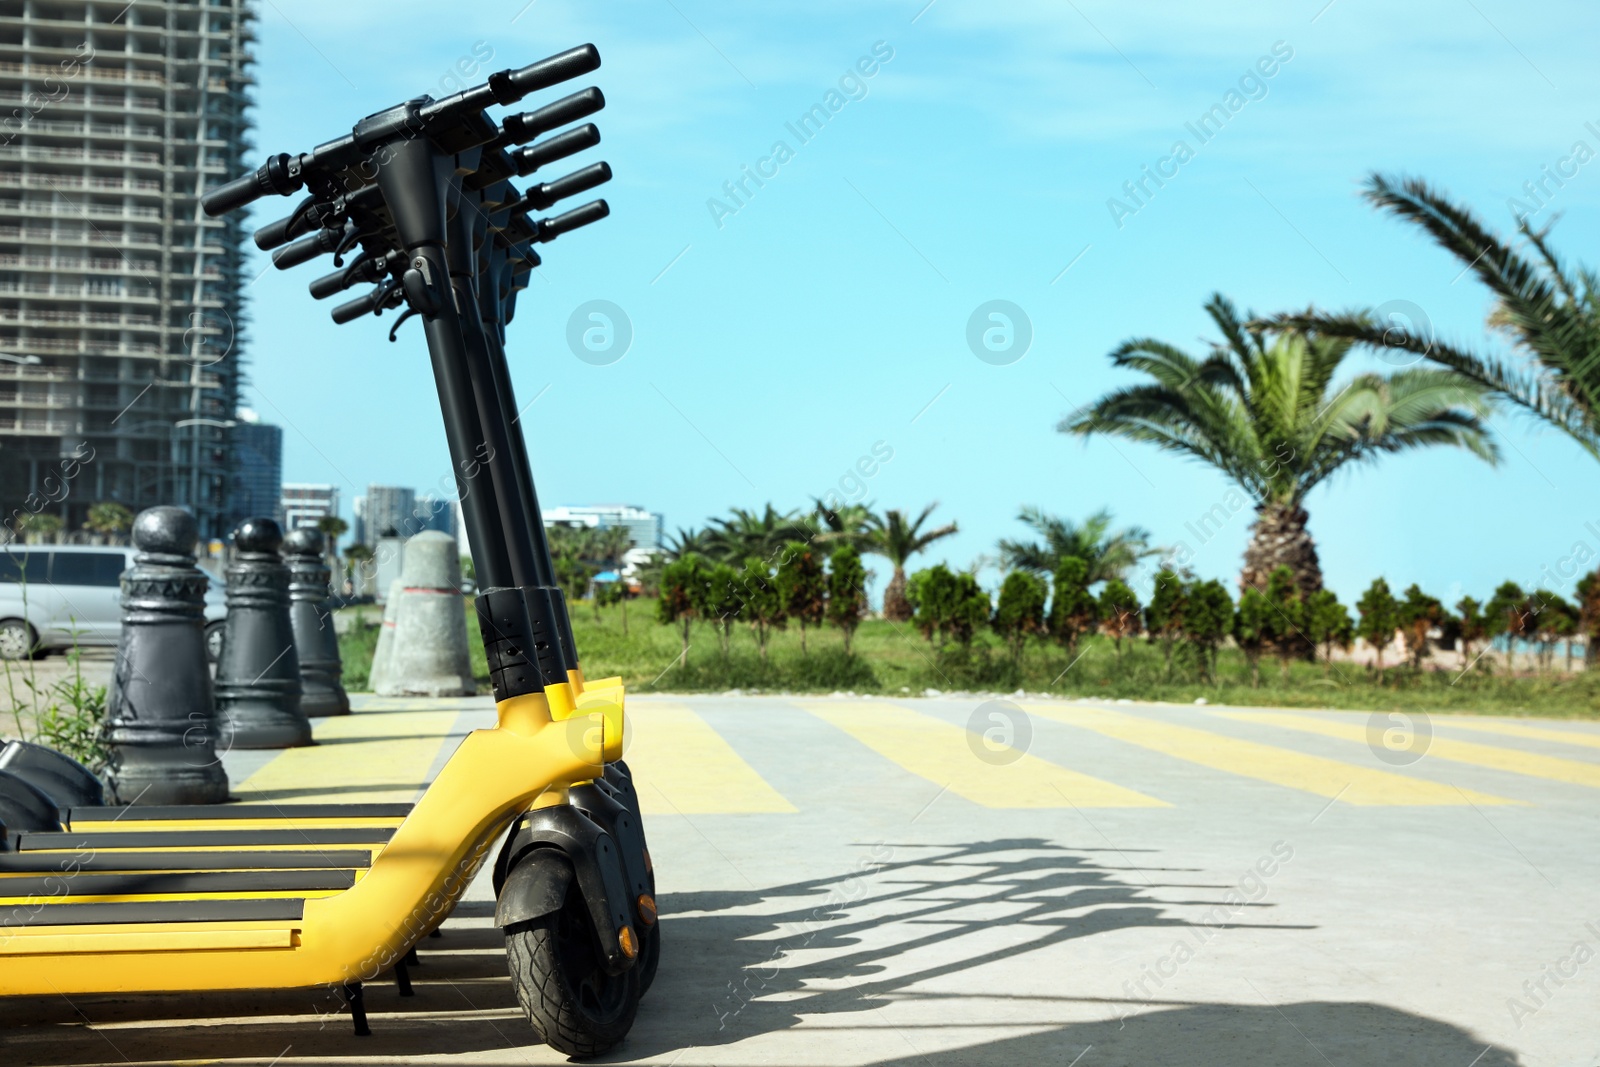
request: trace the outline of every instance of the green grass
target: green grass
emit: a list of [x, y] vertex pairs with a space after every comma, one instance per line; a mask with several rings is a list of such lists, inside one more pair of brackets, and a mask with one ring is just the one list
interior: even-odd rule
[[[1456, 672], [1390, 668], [1381, 686], [1374, 671], [1350, 664], [1291, 664], [1288, 680], [1281, 679], [1276, 660], [1263, 660], [1260, 689], [1251, 686], [1247, 663], [1239, 652], [1225, 649], [1219, 656], [1218, 685], [1200, 683], [1181, 653], [1169, 679], [1159, 647], [1141, 640], [1125, 642], [1120, 660], [1108, 638], [1088, 638], [1076, 663], [1058, 646], [1034, 640], [1017, 665], [991, 633], [980, 635], [969, 652], [953, 645], [941, 653], [907, 626], [868, 619], [857, 632], [853, 656], [845, 656], [838, 631], [808, 632], [809, 655], [802, 655], [797, 627], [774, 634], [763, 662], [749, 627], [736, 625], [726, 658], [711, 626], [695, 624], [687, 664], [681, 663], [679, 630], [655, 623], [652, 602], [634, 602], [628, 606], [629, 631], [623, 634], [621, 607], [602, 608], [597, 618], [591, 603], [574, 603], [571, 620], [589, 677], [620, 675], [632, 693], [729, 691], [847, 692], [921, 695], [925, 690], [1048, 693], [1058, 696], [1191, 703], [1199, 697], [1216, 704], [1450, 712], [1600, 718], [1600, 671], [1516, 676], [1476, 668], [1457, 679]], [[377, 632], [375, 612], [368, 625], [351, 627], [341, 638], [347, 688], [363, 690]], [[468, 605], [469, 645], [481, 691], [488, 691], [487, 672], [475, 619]]]

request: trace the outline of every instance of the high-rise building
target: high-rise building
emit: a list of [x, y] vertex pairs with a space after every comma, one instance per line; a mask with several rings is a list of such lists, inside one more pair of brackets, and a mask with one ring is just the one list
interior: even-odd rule
[[369, 485], [366, 495], [356, 497], [353, 502], [352, 541], [375, 548], [380, 538], [391, 536], [408, 538], [426, 530], [440, 531], [457, 538], [461, 536], [457, 512], [458, 502], [425, 494], [419, 495], [414, 490], [401, 487]]
[[278, 513], [282, 490], [282, 428], [273, 425], [241, 419], [232, 431], [236, 466], [229, 502], [227, 519], [230, 525], [252, 517], [275, 517]]
[[337, 517], [339, 513], [339, 490], [337, 486], [326, 484], [300, 483], [287, 483], [282, 486], [279, 512], [285, 532], [302, 527], [315, 527], [319, 519], [330, 516]]
[[414, 510], [418, 526], [416, 532], [427, 530], [442, 532], [454, 537], [459, 537], [459, 532], [457, 527], [455, 501], [428, 495], [416, 499]]
[[410, 536], [418, 530], [415, 518], [416, 495], [413, 489], [391, 486], [369, 485], [366, 493], [363, 520], [364, 543], [374, 548], [379, 538], [387, 536]]
[[235, 434], [242, 359], [243, 226], [239, 218], [207, 219], [197, 201], [203, 190], [246, 171], [255, 0], [8, 0], [0, 10], [0, 116], [0, 195], [0, 508], [7, 513], [60, 477], [63, 460], [74, 460], [70, 489], [55, 509], [75, 528], [94, 502], [116, 501], [136, 510], [156, 504], [183, 504], [196, 512], [204, 536], [222, 536], [231, 522], [230, 494], [241, 491]]

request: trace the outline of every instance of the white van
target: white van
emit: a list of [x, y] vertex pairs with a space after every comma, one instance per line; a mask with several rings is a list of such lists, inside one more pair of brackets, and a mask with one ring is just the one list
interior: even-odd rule
[[[126, 546], [101, 546], [0, 544], [0, 659], [20, 659], [71, 647], [114, 647], [119, 641], [121, 622], [120, 575], [133, 564], [136, 549]], [[206, 593], [206, 648], [214, 660], [219, 653], [226, 608], [222, 586], [213, 578]]]

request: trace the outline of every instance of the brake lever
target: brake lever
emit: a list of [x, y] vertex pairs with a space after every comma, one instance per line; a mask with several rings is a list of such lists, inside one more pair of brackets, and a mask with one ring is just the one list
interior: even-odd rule
[[393, 324], [389, 333], [388, 338], [391, 343], [396, 343], [398, 331], [403, 323], [408, 319], [418, 313], [416, 309], [408, 306], [397, 318]]

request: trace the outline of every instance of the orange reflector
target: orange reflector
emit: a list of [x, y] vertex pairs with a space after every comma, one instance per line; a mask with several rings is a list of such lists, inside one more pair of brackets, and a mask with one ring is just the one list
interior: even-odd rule
[[637, 901], [638, 909], [642, 921], [647, 925], [653, 925], [657, 918], [657, 908], [652, 896], [648, 894], [640, 894]]
[[653, 863], [648, 848], [643, 851], [644, 862], [647, 873], [653, 873]]
[[632, 929], [628, 926], [623, 926], [620, 932], [620, 944], [623, 954], [631, 960], [637, 956], [638, 948]]

